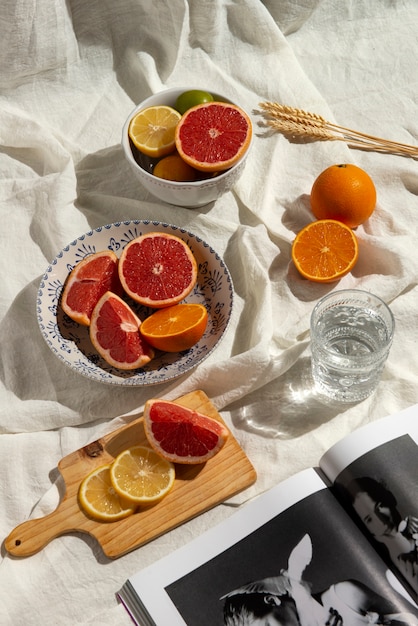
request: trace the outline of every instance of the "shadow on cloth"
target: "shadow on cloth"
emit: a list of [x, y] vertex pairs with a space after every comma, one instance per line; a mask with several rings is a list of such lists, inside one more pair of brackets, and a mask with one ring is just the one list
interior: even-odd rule
[[[179, 220], [178, 214], [184, 211], [186, 216], [190, 209], [168, 204], [158, 200], [143, 187], [137, 178], [126, 160], [121, 146], [116, 145], [90, 154], [80, 161], [76, 167], [77, 187], [77, 198], [75, 202], [78, 209], [84, 214], [92, 229], [105, 224], [132, 219], [152, 219], [177, 224]], [[199, 214], [206, 214], [214, 207], [214, 202], [198, 208]], [[172, 214], [175, 209], [175, 220]]]
[[[139, 102], [152, 93], [149, 83], [150, 70], [158, 75], [163, 84], [170, 75], [177, 61], [180, 40], [186, 19], [184, 5], [166, 3], [163, 12], [159, 4], [151, 0], [124, 0], [116, 3], [111, 0], [93, 0], [87, 3], [83, 0], [68, 0], [75, 36], [79, 42], [89, 45], [105, 46], [112, 51], [114, 68], [119, 84], [134, 102]], [[159, 26], [150, 29], [150, 24]]]
[[[93, 420], [106, 420], [131, 411], [152, 396], [155, 390], [104, 385], [87, 379], [60, 362], [48, 347], [42, 336], [37, 320], [35, 306], [40, 281], [40, 277], [27, 285], [16, 297], [0, 324], [0, 343], [2, 347], [0, 359], [0, 378], [6, 389], [19, 399], [25, 401], [35, 401], [26, 415], [22, 412], [19, 423], [13, 419], [13, 432], [44, 430], [66, 426], [87, 424]], [[9, 411], [3, 411], [7, 407], [2, 407], [1, 415], [5, 415], [6, 423], [0, 423], [0, 431], [8, 432], [10, 427]]]
[[[341, 404], [335, 403], [322, 398], [315, 389], [311, 373], [311, 361], [309, 356], [300, 359], [286, 372], [260, 389], [248, 394], [245, 398], [245, 405], [238, 401], [224, 408], [230, 412], [233, 423], [236, 428], [245, 430], [266, 438], [293, 439], [316, 429], [341, 413]], [[346, 403], [346, 409], [353, 405]]]

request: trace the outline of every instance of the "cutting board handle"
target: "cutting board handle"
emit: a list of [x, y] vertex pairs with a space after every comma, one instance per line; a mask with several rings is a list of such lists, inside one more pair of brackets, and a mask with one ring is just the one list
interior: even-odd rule
[[41, 518], [37, 518], [25, 521], [16, 527], [3, 542], [6, 549], [11, 555], [21, 557], [31, 556], [42, 549], [53, 539], [63, 534], [75, 531], [80, 532], [80, 518], [81, 514], [79, 509], [75, 515], [73, 511], [70, 511], [64, 499], [53, 512]]

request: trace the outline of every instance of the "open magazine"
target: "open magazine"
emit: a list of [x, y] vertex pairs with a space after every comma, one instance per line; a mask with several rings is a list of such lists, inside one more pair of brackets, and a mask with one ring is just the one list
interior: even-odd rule
[[269, 625], [296, 626], [418, 625], [418, 405], [394, 415], [377, 421], [354, 432], [332, 447], [320, 460], [319, 467], [303, 471], [262, 494], [215, 527], [158, 562], [132, 576], [117, 594], [135, 622], [140, 625], [201, 626]]

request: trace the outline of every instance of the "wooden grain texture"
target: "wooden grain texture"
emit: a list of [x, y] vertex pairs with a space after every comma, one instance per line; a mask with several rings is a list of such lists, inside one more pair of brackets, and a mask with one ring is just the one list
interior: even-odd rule
[[[78, 503], [78, 491], [81, 482], [86, 475], [95, 468], [111, 462], [123, 450], [133, 445], [146, 444], [142, 415], [129, 424], [66, 456], [59, 462], [58, 467], [67, 489], [55, 511], [42, 518], [28, 520], [15, 528], [5, 540], [4, 546], [11, 555], [22, 557], [29, 556], [39, 551], [53, 539], [66, 533], [75, 532], [87, 533], [97, 539], [107, 557], [116, 558], [148, 542], [229, 498], [254, 483], [256, 479], [256, 472], [242, 449], [231, 433], [226, 443], [219, 453], [205, 464], [197, 465], [176, 465], [176, 481], [170, 493], [160, 502], [153, 506], [139, 510], [129, 517], [115, 522], [99, 522], [88, 517]], [[222, 421], [221, 417], [209, 399], [203, 391], [194, 391], [176, 400], [180, 404]]]

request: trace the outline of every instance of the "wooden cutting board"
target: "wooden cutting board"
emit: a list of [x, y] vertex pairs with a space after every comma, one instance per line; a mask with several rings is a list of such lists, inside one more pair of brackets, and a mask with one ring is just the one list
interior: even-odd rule
[[[4, 541], [5, 549], [13, 556], [26, 557], [38, 552], [53, 539], [66, 533], [81, 532], [95, 537], [107, 557], [116, 558], [148, 542], [229, 498], [254, 483], [256, 479], [256, 472], [241, 447], [231, 434], [218, 454], [206, 463], [198, 465], [176, 465], [176, 477], [174, 486], [166, 497], [151, 508], [140, 510], [129, 517], [115, 522], [99, 522], [88, 517], [78, 503], [78, 491], [81, 482], [88, 473], [97, 467], [111, 462], [123, 450], [134, 445], [147, 444], [141, 417], [61, 459], [58, 468], [64, 480], [66, 491], [56, 510], [42, 518], [28, 520], [15, 528]], [[203, 391], [195, 391], [179, 398], [176, 402], [220, 421], [222, 418]]]

